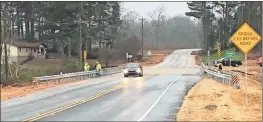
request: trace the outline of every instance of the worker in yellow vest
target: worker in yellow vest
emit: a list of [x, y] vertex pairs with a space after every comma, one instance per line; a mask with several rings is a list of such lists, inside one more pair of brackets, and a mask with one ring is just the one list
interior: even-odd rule
[[96, 64], [96, 70], [101, 70], [102, 67], [100, 63], [97, 61]]
[[96, 70], [98, 73], [96, 74], [100, 75], [102, 67], [100, 63], [97, 61], [96, 64]]
[[219, 73], [222, 72], [223, 68], [223, 66], [221, 62], [219, 63], [218, 64], [218, 71]]
[[90, 67], [90, 66], [87, 61], [84, 66], [84, 71], [89, 71]]

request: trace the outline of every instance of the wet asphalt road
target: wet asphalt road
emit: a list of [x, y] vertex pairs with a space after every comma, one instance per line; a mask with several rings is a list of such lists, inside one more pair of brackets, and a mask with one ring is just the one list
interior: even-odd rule
[[[26, 102], [7, 106], [9, 101], [5, 102], [5, 106], [1, 107], [1, 121], [20, 121], [57, 108], [92, 96], [97, 93], [105, 91], [105, 90], [121, 84], [121, 88], [95, 98], [92, 100], [59, 112], [53, 112], [53, 114], [45, 117], [37, 118], [37, 121], [139, 121], [168, 121], [175, 120], [176, 114], [179, 110], [184, 97], [189, 89], [202, 78], [197, 74], [200, 72], [198, 67], [193, 64], [193, 58], [190, 54], [192, 50], [177, 50], [166, 58], [162, 63], [153, 67], [145, 68], [144, 73], [144, 77], [135, 77], [123, 78], [123, 74], [118, 74], [111, 76], [107, 76], [97, 79], [93, 79], [95, 82], [83, 82], [81, 85], [85, 84], [85, 87], [80, 88], [45, 98], [37, 99], [27, 102], [25, 97]], [[19, 101], [11, 100], [10, 103]], [[169, 74], [165, 73], [160, 72], [169, 72]], [[35, 93], [35, 97], [39, 94]]]

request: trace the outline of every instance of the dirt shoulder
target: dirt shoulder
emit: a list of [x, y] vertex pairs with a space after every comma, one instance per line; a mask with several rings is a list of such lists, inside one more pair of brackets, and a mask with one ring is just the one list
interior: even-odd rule
[[245, 108], [245, 82], [244, 77], [240, 77], [241, 81], [240, 82], [241, 89], [235, 89], [230, 86], [220, 83], [210, 79], [204, 79], [197, 84], [188, 92], [187, 96], [185, 96], [183, 104], [180, 110], [177, 114], [177, 121], [208, 121], [206, 120], [213, 121], [262, 121], [262, 86], [260, 82], [254, 80], [249, 78], [248, 83], [247, 91], [248, 95], [248, 104]]
[[158, 64], [162, 62], [166, 56], [169, 56], [167, 55], [173, 52], [173, 50], [152, 50], [152, 52], [151, 50], [152, 54], [150, 58], [142, 59], [144, 60], [140, 62], [142, 66], [153, 66]]
[[58, 84], [58, 83], [53, 81], [49, 81], [48, 84], [48, 86], [46, 83], [42, 83], [38, 85], [38, 88], [36, 84], [20, 84], [13, 86], [10, 85], [5, 87], [1, 88], [1, 101], [2, 101], [17, 97], [22, 97], [26, 95], [30, 94], [34, 92], [44, 90], [50, 88], [61, 86], [67, 85], [73, 83], [77, 82], [76, 81], [72, 81], [64, 82]]
[[153, 55], [149, 58], [145, 59], [144, 60], [140, 62], [142, 66], [151, 66], [156, 65], [162, 62], [163, 60], [167, 55], [165, 54], [159, 54], [157, 55]]
[[[252, 60], [250, 58], [247, 62], [248, 72], [248, 77], [250, 77], [252, 79], [256, 80], [260, 82], [262, 82], [262, 67], [260, 67], [260, 66], [256, 64], [256, 60]], [[245, 73], [245, 63], [246, 62], [242, 61], [243, 65], [238, 67], [231, 67], [231, 70], [234, 71], [238, 71], [244, 73]]]

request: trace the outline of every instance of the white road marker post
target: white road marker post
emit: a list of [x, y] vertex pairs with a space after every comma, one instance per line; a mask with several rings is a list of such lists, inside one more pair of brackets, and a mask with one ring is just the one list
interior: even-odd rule
[[126, 53], [127, 64], [129, 61], [129, 55], [130, 54]]

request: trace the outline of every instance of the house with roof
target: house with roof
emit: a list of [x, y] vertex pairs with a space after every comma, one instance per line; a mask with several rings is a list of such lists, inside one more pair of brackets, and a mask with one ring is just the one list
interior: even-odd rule
[[[40, 43], [33, 43], [22, 41], [14, 41], [12, 42], [6, 43], [7, 47], [7, 54], [9, 63], [13, 63], [15, 62], [21, 64], [27, 61], [31, 60], [35, 58], [39, 58], [44, 59], [46, 58], [46, 49], [44, 45]], [[2, 46], [2, 54], [1, 63], [5, 62], [4, 61], [5, 52], [4, 51], [4, 43]]]

